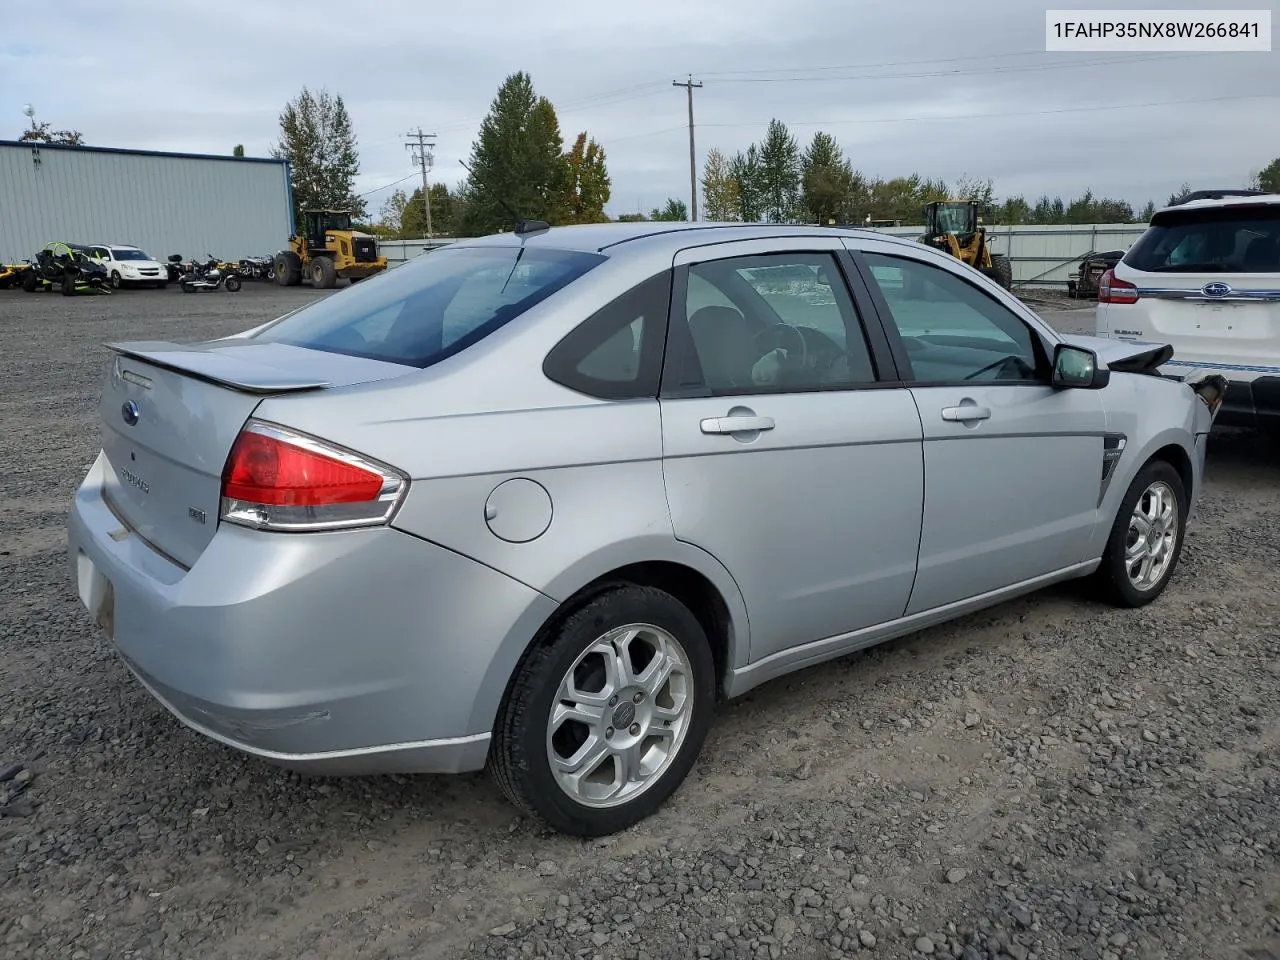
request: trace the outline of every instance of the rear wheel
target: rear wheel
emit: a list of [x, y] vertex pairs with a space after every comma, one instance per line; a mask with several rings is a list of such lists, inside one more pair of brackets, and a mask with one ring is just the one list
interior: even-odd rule
[[1181, 477], [1171, 464], [1162, 460], [1152, 460], [1139, 471], [1121, 503], [1106, 546], [1101, 565], [1095, 576], [1103, 599], [1121, 607], [1140, 607], [1156, 599], [1165, 589], [1176, 568], [1181, 552], [1185, 530], [1188, 496]]
[[224, 285], [227, 291], [232, 293], [237, 292], [241, 289], [242, 283], [241, 279], [238, 277], [233, 275], [226, 278]]
[[61, 291], [64, 296], [74, 296], [76, 292], [76, 282], [75, 277], [70, 274], [64, 274], [61, 281]]
[[333, 288], [336, 284], [337, 278], [336, 270], [331, 259], [325, 256], [317, 256], [312, 259], [310, 267], [310, 276], [314, 287], [325, 289]]
[[655, 812], [685, 779], [700, 751], [710, 725], [715, 695], [715, 669], [708, 640], [696, 617], [678, 600], [662, 590], [628, 584], [616, 586], [586, 601], [549, 629], [523, 657], [497, 719], [489, 764], [490, 772], [511, 802], [561, 832], [586, 837], [611, 834], [631, 826]]

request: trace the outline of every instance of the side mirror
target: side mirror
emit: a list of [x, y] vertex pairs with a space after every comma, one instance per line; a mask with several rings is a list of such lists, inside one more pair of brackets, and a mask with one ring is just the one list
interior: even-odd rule
[[1089, 349], [1068, 344], [1058, 344], [1055, 349], [1052, 376], [1052, 385], [1056, 388], [1072, 388], [1099, 389], [1104, 387], [1109, 383], [1110, 371], [1100, 365], [1096, 353]]

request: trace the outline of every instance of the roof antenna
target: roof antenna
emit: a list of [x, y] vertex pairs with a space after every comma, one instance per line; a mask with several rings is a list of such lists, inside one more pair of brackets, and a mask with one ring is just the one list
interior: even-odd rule
[[[503, 197], [499, 196], [495, 198], [499, 204], [515, 222], [513, 232], [517, 235], [522, 235], [539, 232], [550, 229], [550, 223], [540, 220], [525, 220]], [[474, 175], [474, 170], [459, 158], [459, 162], [470, 174]]]

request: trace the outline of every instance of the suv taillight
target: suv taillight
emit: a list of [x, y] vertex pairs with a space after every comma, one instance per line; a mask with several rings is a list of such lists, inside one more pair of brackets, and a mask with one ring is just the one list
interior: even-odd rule
[[408, 488], [408, 478], [393, 468], [287, 428], [251, 419], [235, 440], [223, 470], [220, 519], [253, 528], [283, 531], [311, 531], [377, 525], [387, 522]]
[[1108, 269], [1101, 277], [1099, 283], [1098, 302], [1110, 304], [1130, 304], [1135, 303], [1139, 300], [1138, 288], [1132, 283], [1116, 278], [1113, 269]]

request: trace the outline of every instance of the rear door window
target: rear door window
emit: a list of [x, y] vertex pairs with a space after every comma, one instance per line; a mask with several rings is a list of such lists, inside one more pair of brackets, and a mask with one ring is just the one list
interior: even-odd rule
[[256, 339], [426, 368], [472, 345], [575, 280], [606, 259], [603, 255], [576, 251], [510, 246], [448, 247], [425, 254], [404, 265], [290, 314], [257, 334]]
[[1235, 273], [1280, 273], [1280, 204], [1204, 209], [1174, 209], [1157, 213], [1149, 228], [1124, 257], [1124, 264], [1143, 272]]

